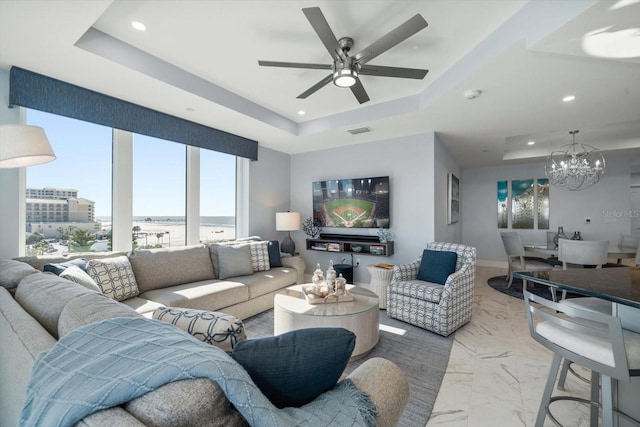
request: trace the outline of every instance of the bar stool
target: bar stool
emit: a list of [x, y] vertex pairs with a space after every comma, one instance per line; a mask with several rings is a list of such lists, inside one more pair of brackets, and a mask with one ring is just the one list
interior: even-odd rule
[[[570, 400], [590, 404], [590, 425], [594, 427], [598, 426], [599, 407], [602, 407], [603, 427], [613, 427], [615, 414], [640, 427], [640, 422], [613, 408], [613, 391], [616, 380], [630, 382], [630, 377], [640, 375], [640, 334], [627, 330], [623, 330], [619, 318], [601, 313], [584, 310], [551, 301], [535, 295], [525, 290], [524, 296], [531, 337], [552, 351], [554, 355], [535, 423], [535, 427], [542, 427], [547, 414], [556, 425], [561, 426], [549, 410], [550, 403], [560, 400]], [[591, 370], [591, 387], [590, 400], [569, 396], [552, 396], [560, 364], [563, 358]], [[602, 390], [602, 404], [599, 403], [600, 382]]]

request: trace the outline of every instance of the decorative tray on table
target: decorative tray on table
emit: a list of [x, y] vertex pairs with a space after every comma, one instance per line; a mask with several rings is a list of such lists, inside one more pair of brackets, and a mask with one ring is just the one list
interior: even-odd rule
[[306, 300], [309, 304], [316, 304], [336, 302], [345, 302], [354, 301], [354, 297], [348, 290], [344, 289], [339, 292], [332, 292], [325, 295], [319, 295], [315, 293], [315, 286], [303, 286], [303, 292], [305, 296]]

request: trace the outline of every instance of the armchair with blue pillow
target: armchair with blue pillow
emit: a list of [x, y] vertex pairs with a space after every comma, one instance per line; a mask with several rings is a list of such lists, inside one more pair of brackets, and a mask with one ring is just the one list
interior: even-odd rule
[[440, 242], [434, 242], [427, 245], [421, 256], [415, 262], [395, 266], [391, 282], [387, 289], [387, 312], [388, 316], [411, 324], [444, 336], [448, 336], [471, 319], [475, 278], [476, 248], [460, 244]]

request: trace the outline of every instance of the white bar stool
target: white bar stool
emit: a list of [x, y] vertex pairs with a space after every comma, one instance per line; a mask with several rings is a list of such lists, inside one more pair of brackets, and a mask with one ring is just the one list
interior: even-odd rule
[[[561, 400], [571, 400], [589, 404], [591, 408], [590, 426], [598, 427], [599, 408], [602, 408], [603, 427], [614, 427], [614, 413], [635, 425], [640, 426], [640, 422], [616, 410], [613, 406], [613, 397], [614, 381], [630, 382], [630, 377], [640, 375], [640, 334], [623, 329], [619, 318], [601, 313], [581, 309], [554, 302], [535, 295], [525, 290], [524, 297], [531, 336], [542, 345], [554, 352], [554, 356], [535, 423], [535, 427], [542, 427], [547, 414], [556, 425], [561, 426], [549, 410], [550, 403]], [[562, 358], [591, 370], [591, 395], [590, 400], [569, 396], [552, 396]], [[600, 382], [602, 390], [602, 404], [599, 403]]]

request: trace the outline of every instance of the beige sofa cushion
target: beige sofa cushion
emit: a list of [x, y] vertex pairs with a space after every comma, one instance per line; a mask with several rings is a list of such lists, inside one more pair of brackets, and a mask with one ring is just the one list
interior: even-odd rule
[[63, 309], [60, 315], [58, 323], [58, 328], [59, 336], [62, 337], [73, 330], [83, 326], [109, 318], [122, 317], [137, 317], [141, 316], [135, 310], [108, 297], [94, 292], [89, 294], [79, 296], [70, 301]]
[[164, 304], [142, 298], [138, 297], [134, 297], [121, 302], [121, 304], [126, 305], [134, 310], [138, 313], [143, 315], [144, 317], [151, 318], [153, 311], [160, 307], [164, 306]]
[[226, 281], [210, 280], [185, 284], [163, 289], [158, 289], [146, 292], [140, 295], [141, 298], [156, 302], [169, 307], [176, 307], [189, 308], [214, 311], [249, 300], [249, 295], [247, 287], [241, 283], [233, 281]]
[[297, 273], [296, 269], [278, 267], [274, 267], [267, 271], [261, 272], [257, 272], [251, 275], [234, 277], [232, 280], [243, 284], [247, 286], [249, 294], [249, 298], [253, 299], [262, 295], [277, 291], [296, 283], [297, 279]]
[[50, 273], [36, 273], [28, 276], [23, 279], [18, 286], [15, 296], [16, 301], [48, 331], [53, 336], [57, 339], [59, 337], [58, 332], [58, 323], [61, 312], [68, 303], [75, 298], [82, 295], [89, 294], [97, 295], [96, 293], [77, 284]]
[[128, 255], [134, 272], [140, 293], [148, 291], [186, 283], [201, 281], [215, 278], [208, 248], [202, 245], [184, 247], [143, 250], [136, 250]]
[[15, 290], [22, 279], [28, 275], [33, 274], [39, 271], [28, 264], [18, 261], [6, 259], [0, 259], [0, 286], [10, 290]]

